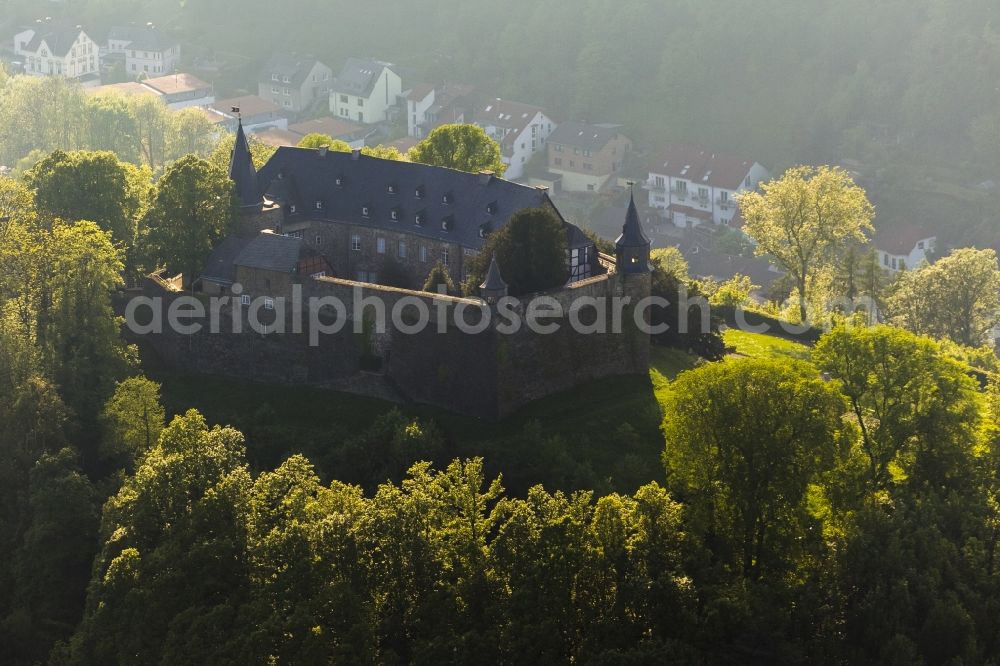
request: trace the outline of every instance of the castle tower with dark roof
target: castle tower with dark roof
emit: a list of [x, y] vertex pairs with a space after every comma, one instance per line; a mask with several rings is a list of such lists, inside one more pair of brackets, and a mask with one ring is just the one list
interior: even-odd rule
[[634, 196], [630, 193], [630, 201], [621, 235], [616, 240], [616, 256], [618, 273], [637, 274], [649, 273], [650, 269], [649, 264], [651, 243], [642, 230], [634, 200]]
[[508, 285], [503, 279], [494, 252], [485, 278], [483, 283], [479, 285], [480, 293], [481, 297], [489, 304], [494, 304], [502, 298], [508, 295]]
[[242, 211], [259, 210], [262, 203], [262, 198], [258, 187], [257, 174], [244, 130], [240, 119], [237, 130], [234, 147], [231, 156], [229, 175], [234, 184], [238, 202]]

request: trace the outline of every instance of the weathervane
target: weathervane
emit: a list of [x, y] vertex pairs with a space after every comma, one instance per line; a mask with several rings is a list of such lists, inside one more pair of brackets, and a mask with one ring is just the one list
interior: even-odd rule
[[240, 107], [236, 106], [232, 106], [231, 108], [231, 112], [236, 114], [239, 121], [241, 118]]

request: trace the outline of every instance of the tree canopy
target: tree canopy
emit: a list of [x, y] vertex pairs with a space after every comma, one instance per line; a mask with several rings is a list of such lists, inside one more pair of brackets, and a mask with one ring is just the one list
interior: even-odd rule
[[499, 177], [505, 172], [506, 166], [502, 161], [499, 145], [478, 126], [469, 124], [453, 124], [438, 126], [424, 139], [409, 150], [408, 156], [411, 161], [469, 172], [478, 172], [482, 170], [490, 170]]

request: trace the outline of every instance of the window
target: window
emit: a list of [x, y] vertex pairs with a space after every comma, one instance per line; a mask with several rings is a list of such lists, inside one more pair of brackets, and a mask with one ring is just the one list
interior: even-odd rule
[[398, 257], [405, 259], [407, 256], [407, 246], [405, 241], [400, 240], [398, 243], [397, 250]]
[[427, 261], [427, 246], [420, 246], [419, 251], [419, 258], [421, 262], [426, 263]]
[[327, 276], [326, 275], [325, 271], [320, 271], [310, 275], [310, 277], [314, 279], [319, 278]]
[[269, 297], [266, 297], [264, 301], [264, 306], [265, 310], [273, 310], [274, 308], [274, 299]]
[[897, 259], [895, 258], [893, 258], [891, 264], [892, 262], [892, 268], [895, 269], [897, 268]]
[[396, 192], [396, 188], [394, 184], [390, 184], [387, 186], [387, 190], [389, 194], [395, 194]]
[[391, 214], [391, 219], [395, 221], [399, 219], [399, 212], [397, 208], [393, 208], [391, 211], [390, 216]]
[[352, 251], [361, 251], [361, 240], [359, 235], [352, 235], [351, 240], [351, 247]]
[[556, 152], [563, 152], [563, 146], [560, 144], [552, 144], [555, 151]]
[[583, 166], [584, 170], [588, 170], [589, 171], [593, 169], [593, 165], [590, 163], [583, 163]]
[[415, 197], [418, 199], [422, 199], [424, 195], [424, 188], [422, 186], [415, 188]]
[[364, 119], [363, 112], [359, 111], [357, 115], [357, 121], [363, 123], [364, 121]]
[[707, 201], [709, 197], [708, 189], [703, 187], [699, 187], [698, 192], [698, 198]]
[[424, 222], [425, 217], [423, 212], [418, 212], [415, 216], [415, 222], [417, 226], [422, 226]]
[[292, 214], [296, 213], [296, 205], [294, 204], [290, 204], [289, 208], [289, 212]]
[[560, 166], [562, 165], [562, 158], [557, 157], [555, 158], [554, 159], [554, 163], [555, 165]]
[[720, 191], [720, 200], [723, 204], [727, 204], [729, 200], [729, 192], [727, 191], [724, 190]]
[[358, 97], [357, 100], [357, 106], [362, 107], [364, 106], [364, 98], [360, 97]]
[[348, 96], [342, 94], [338, 97], [340, 97], [340, 102], [345, 104], [348, 103]]
[[447, 231], [451, 231], [454, 227], [454, 216], [448, 215], [442, 219], [441, 226], [442, 230]]
[[917, 246], [919, 250], [923, 250], [925, 249], [925, 245], [924, 241], [919, 241], [917, 245]]
[[343, 186], [343, 177], [341, 176], [337, 176], [335, 180], [335, 182], [336, 186], [341, 187]]
[[314, 245], [319, 246], [323, 244], [323, 240], [321, 235], [317, 234], [316, 233], [314, 240]]
[[495, 213], [497, 209], [497, 203], [498, 202], [494, 201], [487, 205], [487, 213], [491, 215]]
[[285, 83], [290, 83], [290, 77], [286, 75], [282, 77], [282, 82]]
[[323, 204], [322, 200], [316, 200], [315, 203], [315, 209], [320, 210], [323, 208]]
[[883, 264], [886, 266], [890, 265], [889, 264], [889, 258], [888, 254], [884, 254], [886, 255], [883, 255]]
[[441, 259], [443, 263], [447, 265], [449, 262], [449, 249], [447, 248], [443, 248], [442, 250]]
[[241, 304], [247, 306], [249, 306], [251, 302], [251, 296], [247, 294], [243, 294], [241, 297]]
[[444, 204], [448, 204], [452, 203], [453, 197], [451, 193], [449, 192], [450, 193], [445, 193], [442, 197], [442, 203]]
[[364, 206], [363, 208], [362, 206], [362, 213], [363, 217], [369, 217], [369, 212], [370, 210], [368, 206]]
[[386, 239], [381, 237], [377, 239], [376, 245], [377, 249], [377, 253], [382, 254], [386, 254]]
[[675, 184], [676, 193], [681, 196], [685, 196], [687, 192], [687, 182], [682, 180], [678, 180]]

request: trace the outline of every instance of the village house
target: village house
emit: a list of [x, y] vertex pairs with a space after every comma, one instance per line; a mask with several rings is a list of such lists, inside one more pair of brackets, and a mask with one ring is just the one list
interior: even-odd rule
[[249, 132], [273, 128], [284, 130], [288, 129], [288, 120], [282, 108], [267, 99], [254, 95], [244, 96], [217, 101], [210, 105], [209, 110], [225, 118], [223, 125], [230, 132], [236, 132], [239, 117], [241, 118], [244, 129]]
[[349, 58], [344, 66], [331, 83], [330, 110], [333, 115], [363, 123], [376, 123], [388, 121], [391, 108], [395, 106], [402, 91], [402, 79], [392, 64], [370, 59], [353, 58]]
[[329, 98], [332, 75], [332, 70], [313, 56], [284, 53], [276, 53], [267, 62], [258, 79], [258, 95], [262, 98], [267, 99], [291, 113], [301, 113], [319, 104], [325, 104]]
[[449, 84], [438, 86], [426, 83], [417, 85], [405, 93], [405, 99], [408, 136], [418, 139], [423, 139], [434, 129], [443, 124], [457, 124], [467, 122], [475, 108], [473, 98], [475, 91], [473, 86], [458, 84]]
[[81, 26], [46, 19], [37, 21], [34, 25], [18, 32], [14, 38], [14, 53], [23, 60], [25, 74], [39, 76], [62, 76], [76, 79], [84, 83], [99, 83], [100, 58], [98, 45]]
[[720, 225], [731, 225], [737, 210], [735, 198], [739, 193], [757, 188], [758, 184], [769, 177], [768, 171], [757, 162], [727, 155], [688, 145], [672, 145], [656, 158], [649, 171], [646, 187], [649, 193], [649, 206], [660, 210], [666, 219], [678, 227], [692, 227], [706, 222]]
[[541, 108], [498, 98], [479, 106], [473, 117], [473, 123], [483, 128], [486, 133], [500, 144], [502, 160], [508, 167], [504, 175], [507, 179], [518, 179], [523, 175], [526, 164], [537, 153], [545, 149], [546, 141], [557, 125]]
[[167, 75], [142, 79], [142, 83], [160, 94], [169, 109], [174, 110], [191, 107], [208, 107], [215, 102], [214, 91], [212, 85], [190, 74], [182, 73], [175, 73]]
[[141, 75], [154, 76], [174, 72], [180, 64], [180, 46], [177, 41], [169, 37], [150, 23], [143, 26], [115, 26], [110, 29], [105, 52], [106, 56], [123, 59], [126, 74], [134, 78]]
[[929, 255], [933, 252], [937, 239], [935, 235], [921, 228], [913, 226], [901, 226], [884, 229], [877, 229], [874, 240], [879, 262], [882, 268], [892, 273], [907, 269], [914, 269], [918, 267], [925, 261], [929, 261]]
[[561, 190], [573, 192], [598, 191], [619, 174], [632, 147], [631, 140], [619, 132], [620, 126], [611, 124], [589, 124], [578, 122], [564, 122], [559, 125], [548, 138], [548, 171], [558, 176]]

